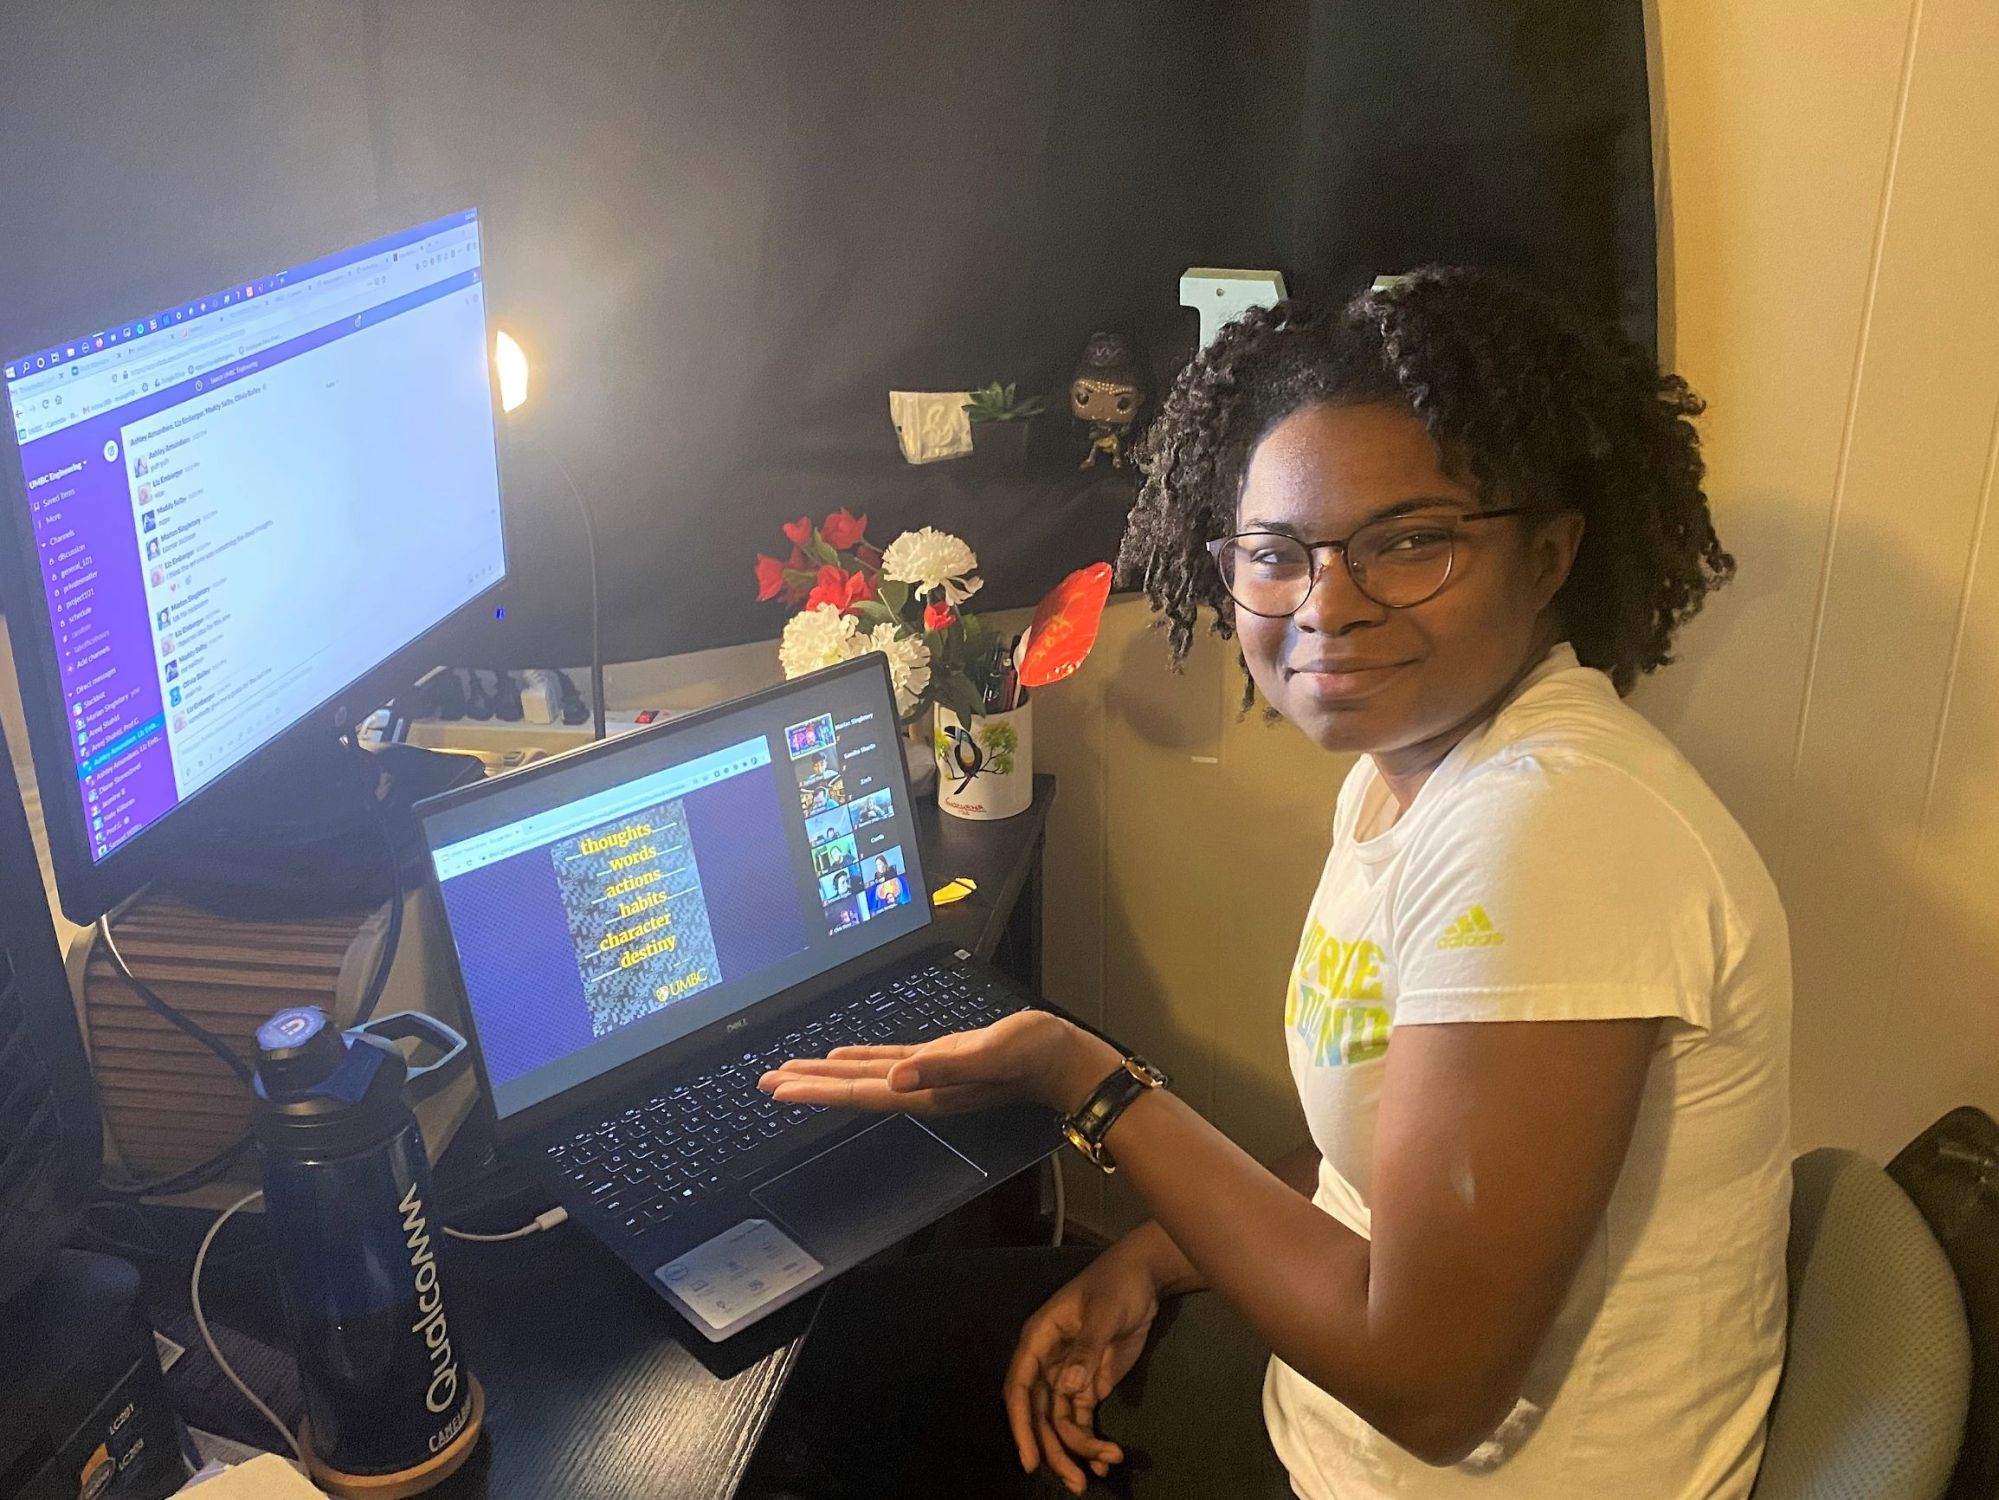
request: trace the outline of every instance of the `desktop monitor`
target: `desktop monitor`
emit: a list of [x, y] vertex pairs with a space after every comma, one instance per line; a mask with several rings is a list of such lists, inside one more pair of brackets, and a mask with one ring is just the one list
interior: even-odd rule
[[4, 593], [62, 904], [73, 920], [90, 921], [166, 867], [176, 839], [226, 800], [229, 780], [291, 730], [326, 732], [425, 668], [440, 629], [497, 589], [508, 573], [478, 214], [465, 211], [297, 265], [250, 276], [84, 334], [73, 329], [1, 357], [0, 490], [9, 513], [0, 531]]

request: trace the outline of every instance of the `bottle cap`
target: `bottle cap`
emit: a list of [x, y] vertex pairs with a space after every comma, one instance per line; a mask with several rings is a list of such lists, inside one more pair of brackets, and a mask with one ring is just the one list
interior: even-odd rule
[[258, 1065], [254, 1083], [258, 1101], [252, 1112], [253, 1125], [265, 1152], [309, 1156], [365, 1150], [395, 1134], [410, 1119], [403, 1095], [408, 1070], [403, 1055], [386, 1039], [343, 1032], [321, 1008], [308, 1006], [279, 1011], [257, 1029]]
[[340, 1033], [331, 1026], [324, 1011], [313, 1005], [282, 1010], [258, 1027], [256, 1037], [259, 1050], [258, 1071], [268, 1091], [274, 1095], [294, 1092], [321, 1083], [341, 1066], [347, 1051]]

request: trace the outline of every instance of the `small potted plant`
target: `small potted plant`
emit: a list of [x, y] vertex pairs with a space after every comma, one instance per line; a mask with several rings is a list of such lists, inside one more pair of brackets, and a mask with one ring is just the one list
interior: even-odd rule
[[1015, 468], [1024, 463], [1029, 443], [1033, 418], [1043, 410], [1043, 401], [1037, 397], [1017, 398], [1017, 383], [1010, 382], [1003, 385], [996, 381], [983, 388], [972, 392], [964, 407], [970, 421], [975, 454]]

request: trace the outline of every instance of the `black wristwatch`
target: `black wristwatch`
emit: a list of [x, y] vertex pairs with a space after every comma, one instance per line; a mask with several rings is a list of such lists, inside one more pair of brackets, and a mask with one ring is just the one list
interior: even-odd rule
[[1126, 1055], [1119, 1069], [1108, 1076], [1074, 1112], [1060, 1121], [1064, 1135], [1073, 1146], [1107, 1175], [1116, 1171], [1116, 1165], [1103, 1140], [1109, 1129], [1134, 1100], [1150, 1090], [1171, 1086], [1168, 1074], [1135, 1056]]

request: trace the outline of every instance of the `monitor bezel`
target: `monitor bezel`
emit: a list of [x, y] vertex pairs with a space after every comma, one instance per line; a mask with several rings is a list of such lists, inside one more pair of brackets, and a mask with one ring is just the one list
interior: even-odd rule
[[121, 317], [98, 315], [115, 304], [126, 320], [151, 315], [164, 306], [262, 277], [471, 211], [479, 223], [489, 394], [501, 498], [502, 571], [495, 580], [424, 631], [333, 692], [101, 860], [93, 860], [85, 800], [75, 794], [76, 772], [54, 635], [39, 569], [18, 439], [11, 420], [0, 421], [0, 588], [59, 901], [68, 919], [86, 926], [174, 868], [175, 855], [224, 822], [232, 790], [248, 771], [306, 737], [325, 738], [357, 724], [401, 689], [444, 660], [453, 642], [472, 637], [477, 621], [513, 584], [515, 562], [507, 501], [508, 429], [490, 353], [493, 332], [492, 217], [477, 205], [457, 197], [443, 203], [403, 204], [270, 237], [232, 264], [211, 256], [171, 277], [156, 276], [104, 298], [99, 311], [79, 314], [74, 305], [0, 331], [8, 350], [54, 344], [95, 318], [100, 326], [116, 326]]
[[[503, 1116], [499, 1114], [455, 944], [446, 927], [444, 944], [478, 1085], [478, 1106], [485, 1124], [502, 1143], [539, 1140], [564, 1121], [632, 1091], [641, 1081], [719, 1046], [725, 1037], [760, 1035], [783, 1016], [898, 960], [939, 945], [936, 915], [919, 846], [913, 903], [920, 902], [924, 919], [909, 931], [846, 959], [815, 976], [748, 1005], [723, 1022], [707, 1025], [619, 1064], [556, 1095]], [[565, 771], [583, 761], [627, 752], [642, 740], [681, 733], [727, 714], [755, 710], [780, 698], [848, 676], [877, 673], [882, 700], [892, 720], [895, 716], [894, 684], [886, 656], [872, 653], [639, 730], [571, 750], [510, 772], [427, 798], [413, 808], [426, 846], [426, 887], [438, 912], [446, 911], [434, 863], [429, 857], [429, 817]], [[915, 814], [899, 739], [888, 770], [894, 794]]]

